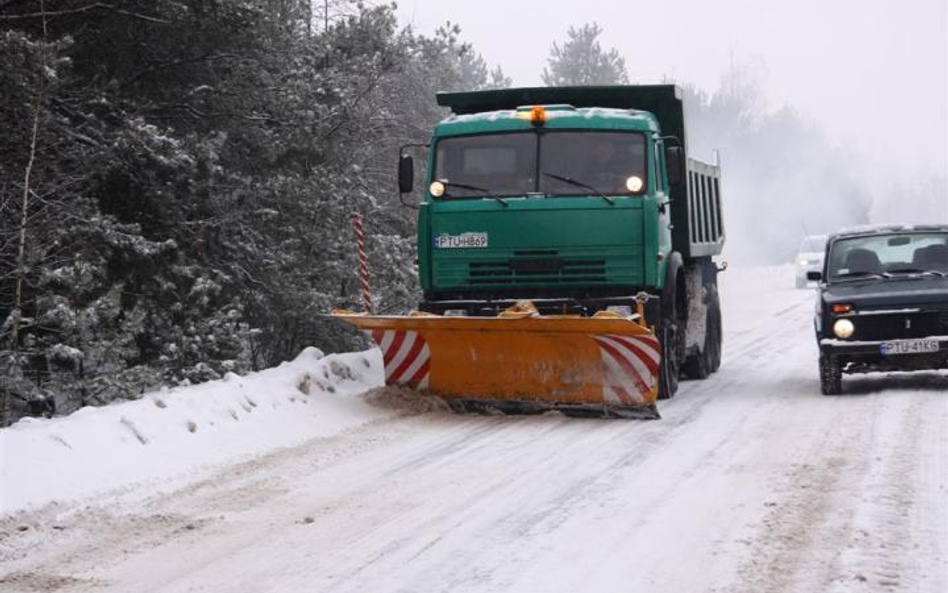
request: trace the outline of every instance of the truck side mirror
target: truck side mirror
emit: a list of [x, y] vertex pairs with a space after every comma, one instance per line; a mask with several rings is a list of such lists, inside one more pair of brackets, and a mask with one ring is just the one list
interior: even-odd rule
[[806, 277], [808, 281], [820, 281], [822, 278], [822, 273], [819, 271], [807, 271]]
[[685, 161], [683, 151], [680, 146], [668, 146], [665, 151], [667, 173], [669, 185], [676, 185], [682, 183], [685, 177]]
[[412, 157], [408, 155], [400, 155], [398, 167], [398, 184], [400, 193], [404, 194], [413, 192], [414, 165]]

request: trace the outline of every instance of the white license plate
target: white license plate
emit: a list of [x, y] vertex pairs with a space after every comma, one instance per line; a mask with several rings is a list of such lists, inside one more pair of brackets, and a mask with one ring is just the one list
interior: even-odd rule
[[889, 355], [908, 354], [937, 352], [939, 349], [939, 343], [937, 339], [918, 339], [914, 340], [904, 340], [885, 342], [881, 343], [881, 353], [884, 355]]
[[446, 248], [488, 248], [488, 237], [487, 233], [475, 233], [471, 232], [455, 235], [441, 234], [435, 237], [434, 244], [435, 248], [443, 249]]

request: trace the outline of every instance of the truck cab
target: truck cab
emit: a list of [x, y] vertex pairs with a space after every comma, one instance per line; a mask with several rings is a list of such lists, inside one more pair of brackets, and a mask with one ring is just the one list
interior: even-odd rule
[[532, 106], [452, 117], [437, 126], [429, 156], [428, 176], [419, 221], [420, 278], [426, 301], [431, 307], [441, 301], [473, 300], [491, 302], [522, 298], [561, 300], [561, 304], [585, 303], [595, 309], [594, 299], [630, 295], [646, 288], [661, 288], [664, 258], [671, 252], [671, 236], [667, 165], [657, 123], [651, 114], [627, 110], [559, 106]]

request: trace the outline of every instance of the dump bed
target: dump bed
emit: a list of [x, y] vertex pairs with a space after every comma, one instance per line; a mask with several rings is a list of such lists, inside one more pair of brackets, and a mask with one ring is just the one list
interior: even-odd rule
[[[697, 160], [689, 158], [687, 162], [687, 177], [685, 187], [672, 186], [672, 195], [673, 245], [685, 257], [697, 257], [719, 255], [723, 248], [725, 238], [720, 190], [720, 168]], [[674, 207], [682, 202], [682, 196], [687, 196], [687, 208]]]
[[674, 249], [687, 258], [717, 255], [721, 253], [725, 238], [721, 199], [720, 169], [716, 166], [687, 157], [687, 129], [681, 89], [674, 85], [630, 85], [624, 86], [547, 87], [522, 88], [437, 94], [438, 104], [450, 108], [453, 113], [459, 115], [517, 108], [522, 106], [567, 104], [577, 108], [598, 107], [641, 110], [653, 114], [658, 121], [663, 135], [676, 137], [686, 153], [687, 174], [681, 183], [670, 186]]

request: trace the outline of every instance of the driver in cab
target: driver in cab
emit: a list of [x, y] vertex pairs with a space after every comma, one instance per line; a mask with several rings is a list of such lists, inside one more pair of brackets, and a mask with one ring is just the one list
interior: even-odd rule
[[643, 183], [643, 176], [641, 171], [637, 171], [633, 164], [644, 161], [644, 152], [642, 146], [635, 144], [628, 146], [623, 150], [618, 148], [614, 142], [602, 140], [594, 144], [591, 158], [587, 166], [587, 173], [586, 178], [593, 180], [594, 185], [601, 191], [608, 194], [623, 194], [641, 191]]

